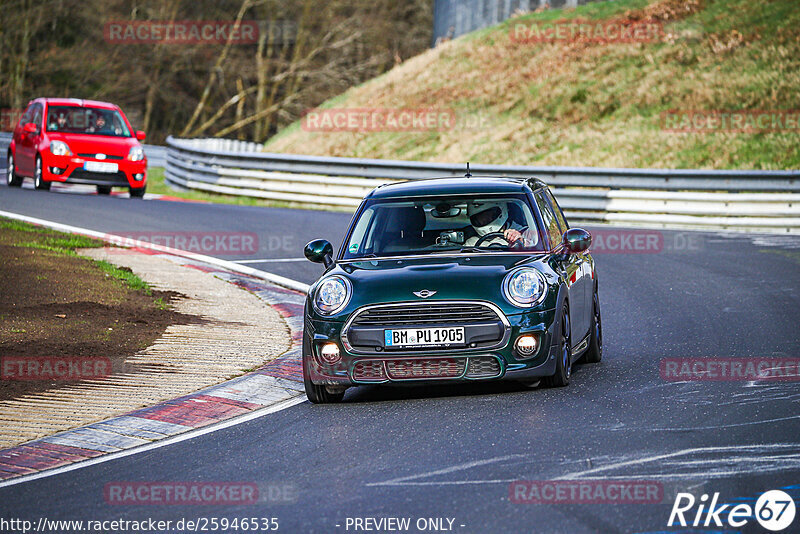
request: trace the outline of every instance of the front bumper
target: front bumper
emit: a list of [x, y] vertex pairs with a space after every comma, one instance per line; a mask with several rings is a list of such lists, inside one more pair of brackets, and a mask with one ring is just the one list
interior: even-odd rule
[[[56, 156], [48, 153], [43, 160], [42, 176], [45, 181], [54, 182], [136, 188], [142, 188], [146, 186], [146, 160], [132, 161], [125, 159], [118, 159], [98, 160], [91, 158], [72, 156]], [[117, 164], [119, 171], [112, 173], [86, 171], [83, 164], [88, 161], [92, 161]]]
[[[506, 316], [508, 323], [508, 332], [502, 345], [491, 349], [466, 347], [454, 350], [415, 350], [369, 353], [351, 352], [342, 339], [343, 322], [324, 321], [313, 317], [306, 317], [303, 343], [304, 369], [313, 383], [340, 386], [379, 384], [432, 383], [490, 381], [503, 379], [525, 381], [553, 375], [556, 369], [556, 355], [553, 349], [555, 310], [545, 310]], [[537, 351], [530, 358], [521, 358], [514, 349], [515, 339], [524, 334], [536, 334], [540, 337]], [[337, 344], [342, 358], [335, 366], [324, 363], [319, 356], [320, 346], [333, 342]]]

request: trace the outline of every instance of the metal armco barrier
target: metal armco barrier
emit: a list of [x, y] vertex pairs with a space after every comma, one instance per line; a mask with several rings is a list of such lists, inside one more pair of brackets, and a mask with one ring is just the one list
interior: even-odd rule
[[8, 132], [0, 132], [0, 165], [4, 170], [6, 167], [7, 152], [12, 138], [12, 134]]
[[[550, 185], [566, 213], [573, 220], [681, 228], [701, 228], [800, 233], [800, 171], [737, 171], [623, 169], [566, 167], [543, 167], [475, 164], [470, 166], [473, 174], [518, 177], [538, 177]], [[167, 141], [166, 180], [177, 187], [231, 195], [239, 195], [328, 207], [355, 207], [372, 188], [390, 182], [442, 176], [464, 176], [464, 163], [455, 164], [295, 155], [259, 152], [260, 145], [224, 139], [178, 139], [170, 137]]]

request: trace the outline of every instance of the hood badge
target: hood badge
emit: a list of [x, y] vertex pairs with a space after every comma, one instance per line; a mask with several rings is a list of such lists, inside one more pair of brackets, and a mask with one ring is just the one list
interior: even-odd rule
[[421, 298], [427, 298], [436, 294], [438, 292], [436, 291], [432, 291], [425, 289], [424, 289], [420, 291], [413, 292], [414, 295]]

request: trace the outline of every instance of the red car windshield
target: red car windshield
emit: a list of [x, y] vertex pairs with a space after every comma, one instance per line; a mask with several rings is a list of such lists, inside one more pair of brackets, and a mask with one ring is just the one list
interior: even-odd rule
[[89, 107], [65, 106], [49, 106], [46, 122], [46, 128], [48, 132], [56, 132], [123, 137], [131, 137], [131, 133], [126, 123], [119, 112], [115, 110]]

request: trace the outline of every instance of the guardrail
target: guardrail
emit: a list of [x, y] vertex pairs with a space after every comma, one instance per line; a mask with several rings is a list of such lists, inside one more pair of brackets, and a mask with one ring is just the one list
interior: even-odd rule
[[[550, 185], [567, 215], [572, 220], [669, 227], [727, 229], [800, 233], [800, 171], [746, 171], [668, 170], [490, 165], [471, 165], [472, 174], [518, 177], [539, 177]], [[464, 176], [464, 164], [455, 164], [278, 154], [259, 152], [260, 145], [224, 139], [178, 139], [169, 137], [165, 176], [168, 183], [181, 188], [330, 207], [353, 208], [373, 188], [386, 183], [440, 176]]]
[[0, 165], [4, 170], [6, 167], [6, 161], [7, 151], [10, 144], [12, 138], [12, 134], [7, 132], [0, 132]]
[[[167, 151], [166, 147], [162, 146], [145, 144], [143, 147], [148, 160], [148, 168], [159, 167], [165, 167], [166, 163], [166, 155]], [[12, 138], [12, 134], [8, 132], [0, 132], [0, 168], [6, 169], [6, 160], [7, 150], [10, 144]]]

